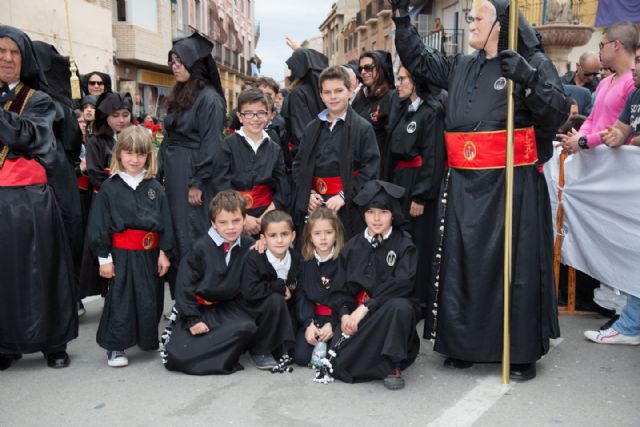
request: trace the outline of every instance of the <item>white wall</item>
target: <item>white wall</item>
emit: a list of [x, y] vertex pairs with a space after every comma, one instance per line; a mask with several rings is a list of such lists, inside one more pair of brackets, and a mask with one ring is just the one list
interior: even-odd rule
[[128, 0], [126, 4], [127, 12], [126, 23], [133, 25], [152, 31], [157, 31], [158, 16], [157, 15], [157, 0]]

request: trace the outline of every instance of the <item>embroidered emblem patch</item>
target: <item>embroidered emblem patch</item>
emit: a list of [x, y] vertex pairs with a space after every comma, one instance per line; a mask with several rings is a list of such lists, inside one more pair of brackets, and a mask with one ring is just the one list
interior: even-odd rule
[[144, 250], [148, 250], [154, 246], [154, 234], [151, 232], [147, 232], [149, 233], [146, 233], [143, 239], [142, 245], [144, 249]]
[[253, 196], [249, 193], [244, 193], [243, 195], [245, 200], [246, 208], [247, 209], [251, 209], [254, 203], [254, 201]]
[[153, 189], [149, 189], [147, 195], [148, 193], [148, 197], [150, 200], [154, 200], [156, 197], [156, 191]]
[[392, 250], [390, 250], [387, 255], [386, 260], [388, 266], [393, 267], [395, 264], [397, 258], [397, 254]]
[[318, 193], [323, 195], [327, 193], [328, 189], [328, 187], [326, 183], [322, 178], [318, 178], [316, 182], [317, 191]]
[[507, 85], [507, 81], [505, 77], [501, 77], [497, 79], [494, 84], [494, 90], [498, 91], [503, 90], [506, 86]]
[[417, 127], [417, 125], [415, 121], [413, 121], [409, 123], [406, 129], [407, 133], [411, 134], [415, 132]]
[[467, 161], [471, 161], [475, 158], [477, 154], [477, 150], [475, 145], [472, 141], [468, 141], [464, 143], [463, 153], [464, 157]]

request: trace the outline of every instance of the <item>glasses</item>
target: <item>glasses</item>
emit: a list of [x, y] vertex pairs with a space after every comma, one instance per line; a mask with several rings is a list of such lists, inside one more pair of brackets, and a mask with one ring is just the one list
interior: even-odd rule
[[88, 85], [95, 86], [103, 86], [104, 84], [104, 82], [102, 81], [88, 81]]
[[374, 63], [370, 63], [359, 67], [358, 69], [360, 73], [364, 72], [364, 71], [368, 72], [372, 72], [375, 68], [375, 64]]
[[263, 119], [267, 117], [268, 112], [263, 110], [255, 112], [241, 112], [239, 113], [243, 118], [248, 119], [252, 119], [256, 117], [259, 119]]
[[599, 48], [601, 51], [604, 47], [605, 46], [611, 43], [615, 43], [616, 41], [620, 43], [620, 44], [624, 46], [624, 43], [618, 40], [611, 40], [613, 41], [604, 42], [600, 42], [599, 44]]
[[601, 73], [599, 72], [585, 72], [582, 74], [586, 77], [595, 77], [599, 75]]
[[183, 64], [181, 60], [177, 58], [168, 61], [168, 66], [171, 67], [174, 65], [176, 65], [178, 66]]

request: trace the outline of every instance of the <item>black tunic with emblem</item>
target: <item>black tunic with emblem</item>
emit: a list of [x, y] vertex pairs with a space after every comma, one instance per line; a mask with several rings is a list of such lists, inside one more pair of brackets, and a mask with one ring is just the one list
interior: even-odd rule
[[315, 258], [301, 263], [296, 296], [296, 315], [299, 326], [296, 335], [296, 342], [294, 352], [294, 362], [302, 366], [307, 366], [310, 362], [313, 346], [307, 343], [304, 335], [308, 326], [313, 322], [320, 328], [327, 323], [331, 323], [335, 334], [337, 324], [336, 317], [329, 315], [314, 314], [316, 305], [330, 306], [329, 299], [333, 282], [338, 280], [338, 267], [339, 263], [337, 259], [330, 259], [319, 263]]
[[[265, 140], [261, 143], [256, 152], [245, 138], [238, 134], [232, 134], [225, 138], [221, 144], [221, 148], [216, 158], [216, 167], [213, 172], [212, 185], [217, 191], [232, 189], [239, 191], [249, 191], [255, 186], [260, 185], [269, 187], [272, 194], [272, 198], [276, 209], [287, 210], [289, 206], [290, 191], [288, 179], [286, 175], [284, 160], [282, 151], [278, 144], [270, 139]], [[260, 217], [269, 205], [254, 208], [248, 200], [247, 207], [249, 216]]]
[[287, 280], [280, 279], [265, 253], [261, 254], [256, 251], [252, 251], [247, 255], [242, 276], [242, 305], [254, 318], [258, 329], [250, 347], [251, 354], [258, 355], [272, 353], [277, 357], [288, 352], [294, 343], [294, 331], [293, 318], [290, 312], [294, 308], [295, 296], [288, 303], [284, 298], [286, 286], [294, 295], [297, 282], [300, 260], [300, 255], [290, 249], [291, 259], [291, 265], [288, 273]]
[[[158, 345], [158, 324], [163, 308], [163, 282], [158, 274], [158, 263], [159, 250], [163, 250], [169, 257], [173, 246], [173, 233], [167, 198], [161, 185], [155, 179], [144, 179], [134, 191], [117, 173], [104, 182], [94, 201], [90, 214], [88, 236], [92, 252], [98, 257], [107, 258], [111, 253], [115, 270], [115, 277], [111, 279], [108, 293], [97, 333], [97, 341], [100, 346], [108, 350], [122, 350], [137, 345], [146, 350], [156, 349]], [[141, 230], [158, 233], [158, 245], [156, 249], [142, 250], [129, 250], [112, 247], [112, 235], [128, 229]]]
[[[390, 134], [388, 146], [390, 153], [387, 158], [391, 159], [390, 169], [386, 175], [387, 180], [406, 189], [402, 202], [402, 207], [405, 218], [409, 218], [408, 229], [417, 248], [419, 261], [416, 276], [416, 295], [425, 311], [431, 296], [431, 269], [436, 244], [438, 225], [438, 196], [445, 166], [444, 121], [444, 109], [441, 103], [431, 95], [426, 95], [416, 110], [410, 110], [411, 101], [407, 99], [401, 102], [396, 113], [391, 115]], [[415, 217], [409, 215], [411, 203], [421, 204], [425, 208], [422, 215]], [[401, 167], [397, 162], [409, 162], [417, 157], [421, 156], [421, 166]]]
[[[444, 238], [439, 269], [434, 284], [438, 291], [438, 304], [430, 313], [436, 313], [435, 350], [451, 357], [476, 362], [499, 362], [502, 354], [504, 195], [505, 170], [501, 168], [476, 170], [451, 168], [445, 193]], [[518, 166], [514, 169], [513, 252], [511, 311], [511, 363], [531, 363], [540, 358], [549, 349], [549, 339], [559, 335], [555, 294], [553, 283], [551, 211], [545, 182], [536, 165]], [[446, 131], [469, 132], [504, 130], [506, 117], [505, 80], [501, 73], [500, 60], [496, 58], [487, 60], [483, 52], [446, 58], [441, 52], [424, 46], [416, 30], [406, 18], [394, 18], [396, 22], [396, 46], [401, 59], [418, 85], [429, 84], [448, 90], [445, 125]], [[567, 118], [568, 107], [557, 72], [547, 57], [537, 49], [523, 44], [521, 39], [522, 55], [536, 71], [529, 88], [515, 85], [515, 128], [535, 126], [539, 164], [549, 159], [552, 152], [552, 139], [557, 129]], [[535, 35], [522, 33], [532, 28], [521, 25], [520, 35], [535, 43]]]
[[[257, 329], [253, 318], [240, 304], [241, 278], [245, 258], [254, 241], [250, 237], [242, 236], [239, 245], [230, 248], [228, 265], [223, 245], [217, 245], [208, 234], [196, 240], [191, 252], [182, 260], [179, 270], [176, 291], [176, 308], [179, 314], [166, 344], [165, 367], [169, 370], [182, 372], [195, 375], [218, 374], [229, 374], [244, 368], [237, 360], [247, 350]], [[188, 329], [199, 322], [204, 322], [209, 329], [208, 333], [193, 336]], [[197, 297], [211, 304], [205, 305], [198, 303]]]
[[[307, 209], [314, 176], [319, 177], [341, 177], [346, 205], [337, 213], [345, 228], [345, 234], [348, 238], [365, 229], [362, 219], [351, 200], [369, 180], [378, 178], [380, 169], [380, 154], [372, 126], [349, 107], [344, 121], [338, 120], [331, 130], [326, 122], [316, 118], [305, 129], [299, 151], [293, 163], [292, 176], [296, 187], [293, 199], [293, 212], [297, 227], [302, 228]], [[322, 194], [325, 201], [333, 196], [326, 194]]]
[[[384, 378], [397, 363], [403, 370], [413, 363], [419, 351], [420, 341], [415, 328], [419, 317], [419, 307], [417, 299], [413, 296], [416, 268], [418, 260], [416, 248], [408, 234], [394, 228], [389, 236], [375, 249], [362, 233], [353, 237], [345, 246], [339, 257], [340, 280], [334, 283], [330, 297], [331, 306], [339, 321], [342, 315], [353, 313], [356, 308], [356, 297], [363, 289], [370, 298], [365, 304], [370, 311], [358, 326], [358, 331], [350, 338], [338, 352], [334, 365], [334, 376], [346, 382], [357, 382]], [[340, 330], [334, 334], [334, 344], [340, 337]]]

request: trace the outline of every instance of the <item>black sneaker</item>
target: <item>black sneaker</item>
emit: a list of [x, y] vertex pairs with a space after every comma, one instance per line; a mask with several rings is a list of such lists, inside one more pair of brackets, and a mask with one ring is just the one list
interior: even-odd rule
[[534, 363], [522, 364], [510, 364], [510, 379], [517, 381], [527, 381], [532, 379], [536, 377], [536, 366], [535, 361]]
[[473, 363], [468, 361], [463, 360], [450, 357], [447, 357], [444, 362], [444, 366], [449, 368], [456, 369], [465, 369], [469, 368], [473, 366]]
[[400, 368], [395, 368], [385, 377], [383, 382], [386, 389], [393, 390], [398, 390], [403, 389], [405, 385], [405, 381], [402, 375]]

